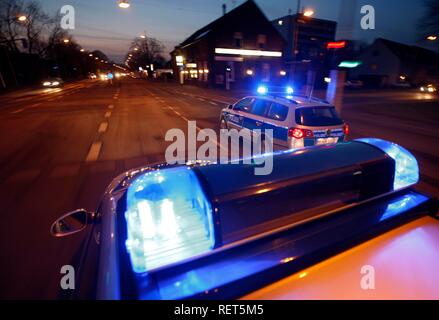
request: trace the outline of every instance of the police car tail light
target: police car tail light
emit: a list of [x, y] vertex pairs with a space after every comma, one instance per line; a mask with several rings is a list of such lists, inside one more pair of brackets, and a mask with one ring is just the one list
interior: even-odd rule
[[350, 128], [348, 124], [345, 124], [343, 128], [344, 134], [345, 136], [349, 135], [350, 131]]
[[313, 131], [305, 129], [297, 128], [290, 128], [288, 132], [288, 136], [291, 137], [298, 139], [306, 138], [310, 138], [314, 137]]
[[408, 187], [415, 184], [419, 182], [419, 169], [418, 164], [416, 159], [409, 151], [402, 147], [394, 143], [379, 139], [373, 138], [365, 138], [356, 140], [357, 141], [363, 142], [374, 146], [386, 153], [387, 155], [395, 161], [395, 170], [393, 186], [393, 190], [397, 190]]
[[126, 245], [134, 272], [143, 273], [168, 265], [185, 260], [212, 250], [215, 244], [212, 217], [212, 208], [194, 172], [189, 167], [177, 167], [164, 170], [151, 171], [143, 174], [136, 178], [130, 186], [127, 193], [127, 208], [125, 215], [127, 226], [127, 236]]

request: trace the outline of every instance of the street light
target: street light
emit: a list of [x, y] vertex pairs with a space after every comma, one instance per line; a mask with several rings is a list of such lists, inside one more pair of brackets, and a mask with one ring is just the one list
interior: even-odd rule
[[119, 0], [118, 6], [121, 8], [125, 9], [130, 7], [130, 3], [126, 0]]
[[436, 41], [438, 38], [438, 36], [434, 35], [429, 35], [427, 38], [427, 40], [432, 41]]
[[27, 19], [28, 18], [24, 15], [19, 15], [17, 18], [17, 20], [21, 22], [25, 22]]
[[135, 49], [134, 47], [134, 51], [138, 51], [138, 50], [137, 46]]
[[309, 17], [313, 16], [315, 12], [311, 9], [305, 9], [303, 13], [304, 16]]
[[69, 39], [65, 39], [62, 41], [66, 44], [67, 44], [71, 41]]
[[142, 34], [141, 36], [140, 34], [140, 38], [145, 39], [146, 37], [146, 36]]
[[83, 49], [80, 49], [80, 52], [85, 52], [85, 49], [81, 48]]

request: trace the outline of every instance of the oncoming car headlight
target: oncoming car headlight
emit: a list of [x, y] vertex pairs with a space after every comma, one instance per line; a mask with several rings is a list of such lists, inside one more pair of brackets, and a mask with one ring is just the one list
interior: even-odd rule
[[133, 269], [137, 273], [143, 273], [167, 265], [184, 260], [211, 250], [215, 245], [212, 217], [212, 208], [204, 193], [194, 172], [188, 167], [178, 167], [165, 170], [148, 172], [136, 178], [130, 186], [127, 195], [127, 209], [125, 216], [127, 224], [128, 236], [126, 246], [129, 253]]

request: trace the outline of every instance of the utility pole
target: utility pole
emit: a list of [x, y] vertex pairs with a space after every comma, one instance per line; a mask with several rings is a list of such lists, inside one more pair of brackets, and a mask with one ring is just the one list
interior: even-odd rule
[[292, 82], [295, 75], [296, 67], [297, 50], [298, 42], [298, 35], [299, 31], [298, 20], [301, 10], [301, 0], [297, 0], [297, 8], [296, 13], [293, 19], [290, 19], [289, 24], [293, 23], [294, 24], [293, 31], [292, 60], [290, 62], [290, 73], [289, 77], [291, 83]]

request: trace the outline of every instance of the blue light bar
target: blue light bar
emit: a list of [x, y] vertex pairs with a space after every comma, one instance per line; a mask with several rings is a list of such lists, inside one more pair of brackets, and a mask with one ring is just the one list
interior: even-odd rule
[[384, 140], [373, 138], [365, 138], [356, 140], [362, 142], [373, 145], [381, 150], [391, 157], [395, 162], [395, 174], [393, 190], [398, 190], [415, 184], [419, 182], [419, 169], [418, 164], [416, 159], [409, 151], [402, 147], [394, 143], [389, 142]]
[[215, 244], [212, 217], [212, 208], [203, 191], [195, 174], [191, 168], [185, 167], [177, 167], [164, 170], [150, 171], [136, 178], [127, 190], [127, 209], [125, 213], [125, 217], [127, 224], [127, 234], [126, 247], [129, 254], [133, 270], [137, 273], [143, 273], [211, 251]]
[[293, 94], [294, 93], [294, 89], [290, 86], [289, 85], [286, 89], [286, 93], [289, 95]]
[[268, 88], [265, 86], [260, 86], [257, 88], [257, 92], [262, 95], [266, 94], [268, 92]]

